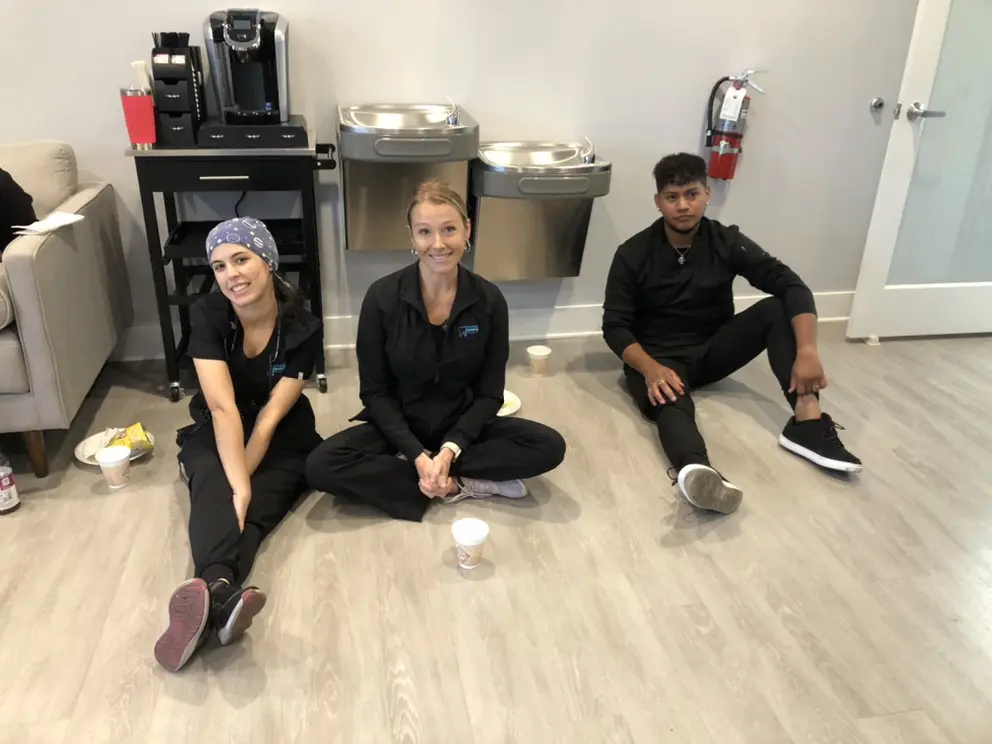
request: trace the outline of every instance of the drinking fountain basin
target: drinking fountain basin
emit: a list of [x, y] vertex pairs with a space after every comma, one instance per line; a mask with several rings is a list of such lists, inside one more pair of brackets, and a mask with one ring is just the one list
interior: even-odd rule
[[479, 137], [479, 125], [470, 114], [455, 104], [409, 104], [376, 103], [338, 107], [339, 150], [341, 159], [370, 160], [383, 162], [440, 161], [469, 161], [477, 156]]
[[478, 156], [473, 168], [473, 190], [477, 195], [507, 198], [597, 197], [609, 193], [612, 166], [610, 162], [597, 157], [592, 143], [546, 142], [490, 142], [480, 144]]

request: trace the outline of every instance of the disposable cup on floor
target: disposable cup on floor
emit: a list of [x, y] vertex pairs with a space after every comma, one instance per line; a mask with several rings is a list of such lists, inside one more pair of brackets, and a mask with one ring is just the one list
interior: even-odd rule
[[108, 485], [112, 489], [119, 489], [127, 486], [129, 482], [131, 449], [127, 446], [117, 445], [100, 449], [95, 456]]
[[543, 376], [549, 372], [549, 358], [552, 350], [546, 346], [537, 345], [526, 348], [530, 363], [530, 369], [533, 374]]
[[480, 563], [485, 542], [489, 534], [490, 528], [486, 522], [477, 518], [463, 518], [454, 522], [451, 529], [457, 555], [458, 563], [461, 568], [470, 570], [476, 568]]

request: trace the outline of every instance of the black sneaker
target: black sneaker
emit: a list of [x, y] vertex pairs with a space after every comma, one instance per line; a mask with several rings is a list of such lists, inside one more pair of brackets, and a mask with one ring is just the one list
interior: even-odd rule
[[847, 450], [839, 438], [836, 430], [844, 428], [836, 423], [824, 412], [819, 419], [799, 422], [793, 416], [788, 422], [779, 438], [779, 444], [786, 449], [809, 460], [822, 468], [849, 473], [860, 472], [863, 468], [861, 460]]
[[736, 511], [742, 501], [743, 495], [741, 489], [724, 479], [722, 475], [709, 466], [701, 464], [691, 464], [683, 467], [673, 479], [688, 502], [695, 507], [726, 514]]
[[233, 587], [224, 581], [215, 581], [210, 586], [211, 610], [212, 619], [218, 635], [218, 640], [221, 645], [228, 645], [243, 636], [251, 624], [253, 619], [264, 607], [267, 599], [265, 594], [255, 587], [251, 586], [245, 588]]
[[170, 672], [177, 672], [188, 662], [195, 652], [205, 641], [209, 635], [208, 630], [210, 615], [210, 597], [207, 585], [202, 579], [196, 578], [182, 583], [173, 593], [169, 602], [169, 626], [155, 644], [154, 655], [159, 664]]

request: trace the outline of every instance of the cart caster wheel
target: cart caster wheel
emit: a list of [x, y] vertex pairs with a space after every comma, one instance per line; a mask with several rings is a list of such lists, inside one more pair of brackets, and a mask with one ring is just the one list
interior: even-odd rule
[[178, 383], [171, 383], [169, 392], [171, 401], [174, 402], [178, 402], [182, 398], [183, 392]]
[[317, 378], [318, 388], [321, 393], [326, 393], [327, 389], [327, 380], [325, 375], [321, 374]]

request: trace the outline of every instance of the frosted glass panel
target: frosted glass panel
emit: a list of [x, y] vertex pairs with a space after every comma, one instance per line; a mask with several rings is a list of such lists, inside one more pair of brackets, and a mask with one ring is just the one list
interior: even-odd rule
[[[918, 284], [992, 281], [992, 76], [992, 45], [988, 41], [992, 24], [992, 2], [988, 0], [953, 0], [931, 99], [924, 103], [928, 109], [946, 111], [946, 117], [918, 120], [914, 125], [922, 133], [917, 159], [887, 284]], [[903, 118], [911, 101], [903, 101]]]

